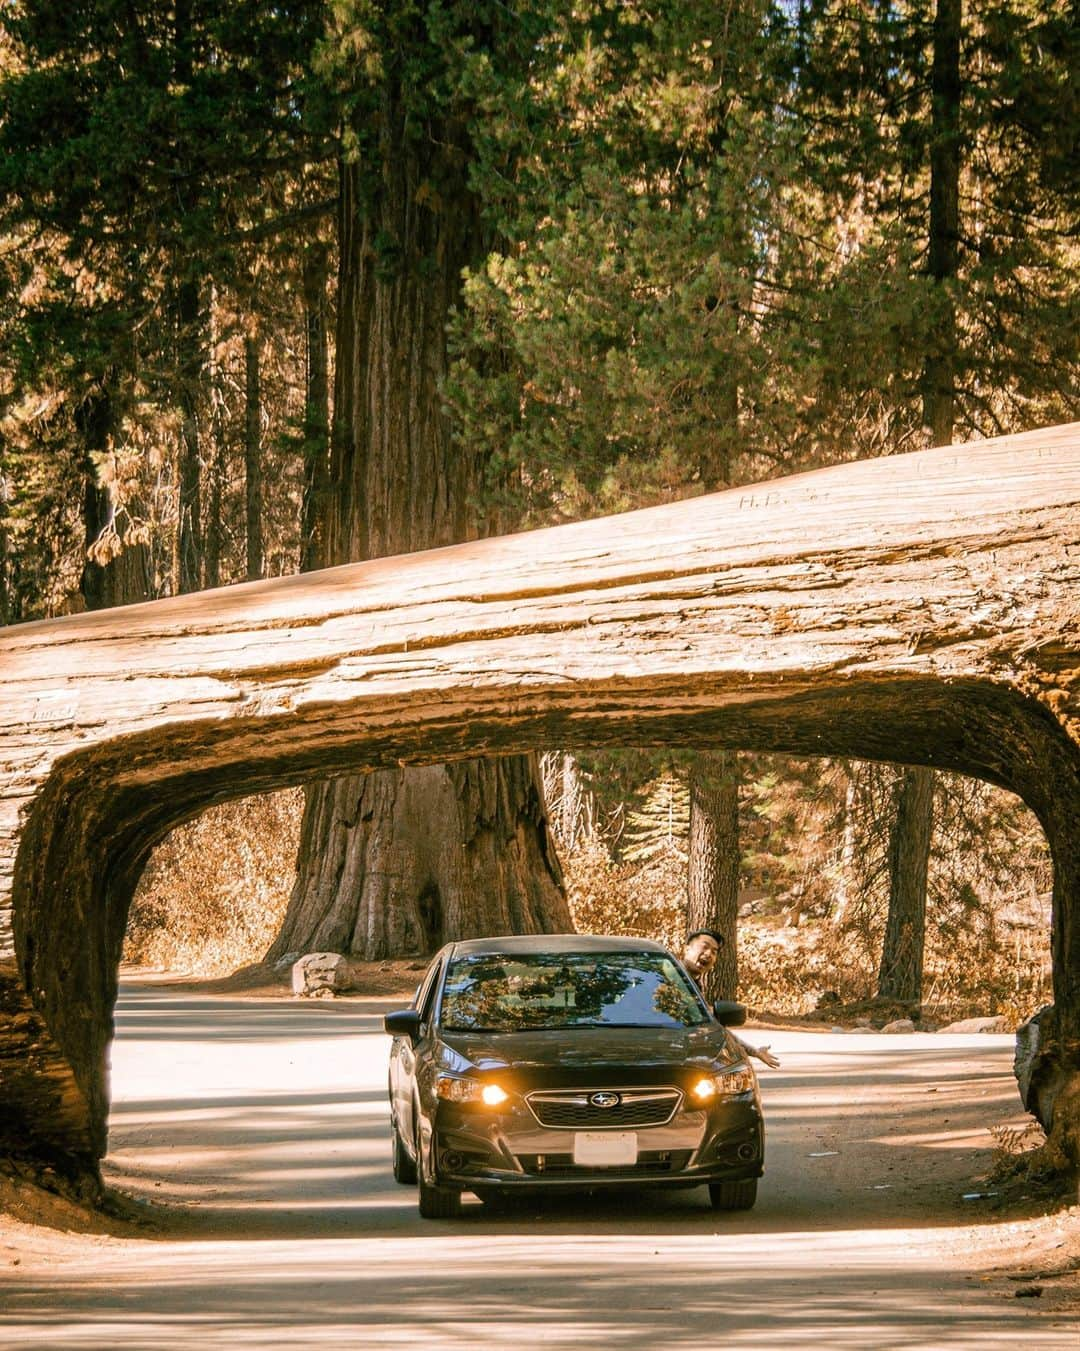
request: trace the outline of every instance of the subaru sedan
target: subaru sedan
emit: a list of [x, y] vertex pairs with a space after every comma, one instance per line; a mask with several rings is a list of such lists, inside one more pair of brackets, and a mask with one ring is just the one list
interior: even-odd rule
[[419, 1213], [426, 1218], [454, 1218], [466, 1190], [489, 1203], [536, 1191], [708, 1186], [711, 1205], [720, 1210], [750, 1209], [763, 1168], [763, 1123], [757, 1082], [742, 1046], [726, 1029], [745, 1020], [745, 1010], [734, 1002], [709, 1006], [678, 960], [658, 943], [643, 939], [541, 935], [473, 940], [448, 944], [434, 958], [410, 1008], [385, 1015], [385, 1030], [393, 1037], [389, 1076], [394, 1178], [418, 1186]]

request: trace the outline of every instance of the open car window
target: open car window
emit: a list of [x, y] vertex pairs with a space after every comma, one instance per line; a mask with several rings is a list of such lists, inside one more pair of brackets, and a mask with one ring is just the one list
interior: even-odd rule
[[689, 1027], [709, 1021], [703, 1002], [675, 961], [663, 952], [602, 952], [514, 955], [489, 954], [457, 957], [451, 962], [443, 988], [440, 1023], [444, 1031], [493, 1031], [552, 1030], [582, 1026]]
[[432, 1013], [434, 998], [442, 965], [442, 958], [441, 953], [431, 964], [414, 997], [414, 1006], [419, 1013], [422, 1022], [428, 1021]]

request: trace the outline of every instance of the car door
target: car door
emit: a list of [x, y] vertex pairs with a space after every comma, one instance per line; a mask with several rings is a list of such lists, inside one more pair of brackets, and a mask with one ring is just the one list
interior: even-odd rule
[[415, 1082], [418, 1056], [430, 1035], [430, 1026], [441, 975], [445, 949], [433, 959], [418, 989], [412, 1005], [420, 1013], [421, 1035], [415, 1046], [408, 1037], [396, 1037], [392, 1043], [390, 1063], [390, 1092], [395, 1120], [402, 1138], [411, 1149], [415, 1136], [416, 1127], [414, 1111], [416, 1096]]

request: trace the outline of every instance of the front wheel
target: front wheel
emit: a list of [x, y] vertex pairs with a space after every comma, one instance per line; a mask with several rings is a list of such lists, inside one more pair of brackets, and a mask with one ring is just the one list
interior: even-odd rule
[[460, 1217], [461, 1207], [461, 1192], [428, 1184], [425, 1178], [419, 1131], [419, 1113], [417, 1113], [416, 1166], [418, 1189], [418, 1204], [420, 1217], [427, 1219], [454, 1219]]
[[461, 1212], [461, 1193], [455, 1190], [434, 1186], [426, 1183], [421, 1172], [418, 1177], [418, 1201], [420, 1217], [427, 1219], [454, 1219], [459, 1217]]
[[755, 1205], [757, 1192], [757, 1178], [751, 1178], [737, 1181], [718, 1182], [709, 1184], [710, 1201], [713, 1209], [723, 1211], [741, 1211], [750, 1210]]
[[417, 1169], [415, 1160], [409, 1156], [395, 1121], [392, 1125], [392, 1163], [394, 1180], [403, 1185], [415, 1185], [417, 1181]]

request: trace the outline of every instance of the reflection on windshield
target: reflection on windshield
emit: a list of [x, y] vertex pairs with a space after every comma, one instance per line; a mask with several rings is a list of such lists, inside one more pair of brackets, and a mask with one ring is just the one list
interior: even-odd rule
[[451, 963], [443, 995], [441, 1025], [447, 1031], [485, 1030], [498, 1031], [555, 1029], [579, 1026], [615, 1026], [683, 1027], [701, 1025], [707, 1017], [692, 987], [672, 959], [663, 953], [596, 952], [518, 956], [494, 954], [460, 957]]

